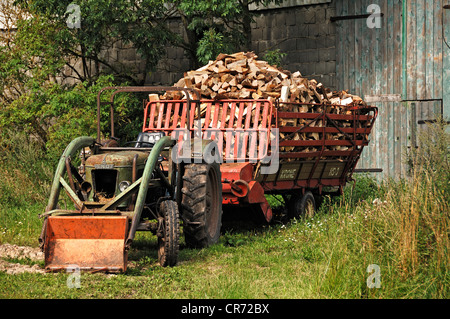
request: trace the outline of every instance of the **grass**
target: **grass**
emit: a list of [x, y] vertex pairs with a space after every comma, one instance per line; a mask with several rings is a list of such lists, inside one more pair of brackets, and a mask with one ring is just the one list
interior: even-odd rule
[[[449, 254], [449, 209], [448, 172], [441, 159], [436, 165], [427, 166], [426, 158], [421, 160], [414, 155], [410, 178], [398, 181], [389, 180], [379, 183], [367, 176], [358, 176], [355, 188], [350, 185], [344, 189], [344, 196], [335, 198], [326, 197], [313, 218], [286, 222], [278, 222], [268, 225], [255, 223], [244, 214], [240, 220], [224, 221], [223, 233], [218, 244], [206, 249], [188, 249], [182, 245], [178, 265], [172, 268], [161, 268], [157, 262], [156, 237], [147, 233], [138, 233], [129, 256], [130, 266], [126, 273], [116, 275], [94, 274], [81, 274], [81, 288], [68, 288], [67, 283], [70, 274], [47, 274], [29, 273], [10, 275], [0, 271], [0, 298], [94, 298], [98, 299], [171, 298], [212, 298], [264, 299], [329, 298], [339, 299], [356, 298], [446, 299], [450, 297]], [[37, 187], [28, 189], [21, 187], [30, 174], [15, 179], [11, 187], [21, 196], [19, 202], [11, 200], [12, 190], [0, 193], [0, 242], [36, 246], [42, 222], [37, 217], [46, 203], [32, 198], [45, 198], [45, 192]], [[377, 265], [380, 270], [380, 288], [368, 288], [369, 265]], [[271, 202], [281, 206], [280, 200], [271, 198]], [[0, 167], [0, 174], [11, 167]]]
[[[33, 274], [9, 275], [0, 272], [0, 297], [5, 298], [206, 298], [271, 299], [316, 298], [448, 298], [448, 259], [439, 261], [439, 258], [448, 258], [446, 252], [442, 257], [432, 251], [416, 251], [419, 258], [416, 262], [403, 256], [412, 253], [399, 244], [405, 239], [390, 226], [394, 214], [387, 215], [393, 208], [390, 200], [375, 206], [368, 202], [360, 202], [349, 211], [348, 197], [334, 203], [325, 203], [314, 218], [307, 220], [293, 220], [287, 224], [241, 226], [226, 227], [218, 244], [206, 249], [187, 249], [183, 246], [180, 252], [179, 264], [172, 268], [161, 268], [157, 262], [156, 238], [149, 233], [139, 233], [129, 257], [131, 266], [125, 274], [114, 275], [96, 274], [81, 274], [81, 289], [67, 288], [68, 274]], [[368, 277], [367, 268], [369, 264], [378, 264], [381, 270], [381, 289], [368, 289], [366, 282]]]
[[37, 247], [37, 240], [40, 234], [40, 229], [42, 226], [42, 220], [40, 220], [38, 216], [43, 210], [42, 204], [33, 203], [31, 206], [13, 207], [0, 204], [0, 243], [13, 243], [17, 245]]

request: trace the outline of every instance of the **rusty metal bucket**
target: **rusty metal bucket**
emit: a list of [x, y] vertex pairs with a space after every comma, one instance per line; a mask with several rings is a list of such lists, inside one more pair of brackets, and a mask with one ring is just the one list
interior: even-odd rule
[[127, 252], [125, 249], [125, 242], [128, 232], [128, 221], [126, 216], [50, 216], [47, 220], [46, 232], [44, 248], [45, 260], [45, 269], [48, 271], [60, 271], [65, 269], [77, 267], [81, 270], [97, 271], [118, 272], [125, 271], [127, 263]]

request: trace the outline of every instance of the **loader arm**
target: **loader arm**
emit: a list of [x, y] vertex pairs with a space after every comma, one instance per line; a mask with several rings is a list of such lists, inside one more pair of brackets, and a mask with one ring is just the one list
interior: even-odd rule
[[91, 146], [95, 143], [95, 139], [91, 137], [83, 136], [75, 139], [68, 145], [60, 158], [54, 177], [49, 199], [48, 204], [45, 210], [47, 212], [52, 210], [56, 208], [58, 200], [61, 187], [60, 179], [63, 177], [66, 169], [66, 159], [74, 155], [76, 151], [82, 148]]

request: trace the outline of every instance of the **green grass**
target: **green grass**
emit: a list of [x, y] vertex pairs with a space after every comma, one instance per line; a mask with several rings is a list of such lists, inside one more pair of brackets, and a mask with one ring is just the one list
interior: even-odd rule
[[[413, 160], [414, 169], [410, 178], [406, 180], [377, 182], [368, 176], [358, 176], [355, 188], [350, 184], [345, 188], [343, 196], [334, 198], [326, 197], [313, 218], [305, 220], [277, 221], [270, 225], [255, 223], [249, 218], [224, 222], [223, 233], [218, 244], [206, 249], [187, 249], [182, 242], [178, 266], [171, 268], [161, 268], [157, 262], [156, 237], [148, 233], [138, 233], [129, 255], [129, 269], [123, 274], [114, 275], [81, 273], [81, 288], [68, 288], [69, 273], [52, 274], [28, 273], [12, 275], [0, 270], [0, 298], [96, 298], [100, 299], [155, 298], [254, 298], [258, 299], [295, 298], [407, 298], [449, 298], [450, 276], [449, 232], [450, 226], [449, 205], [448, 168], [440, 168], [448, 157], [447, 152], [443, 161], [426, 165]], [[14, 165], [0, 167], [0, 177], [8, 183], [2, 184], [0, 195], [0, 242], [37, 247], [42, 223], [38, 216], [46, 205], [46, 194], [49, 181], [31, 183], [33, 171], [42, 164], [36, 163], [27, 172], [25, 168], [12, 176]], [[380, 268], [381, 288], [368, 288], [368, 266], [374, 264]], [[272, 204], [282, 207], [278, 198], [268, 198]], [[28, 265], [32, 261], [20, 261]]]
[[[376, 206], [362, 199], [356, 204], [349, 204], [353, 194], [347, 192], [345, 198], [325, 201], [314, 218], [306, 220], [293, 220], [289, 223], [272, 225], [250, 224], [244, 220], [245, 225], [225, 224], [224, 232], [218, 244], [206, 249], [187, 249], [182, 245], [178, 266], [171, 268], [161, 268], [157, 261], [156, 238], [148, 233], [139, 233], [129, 256], [129, 268], [126, 273], [115, 275], [81, 273], [81, 288], [67, 288], [68, 274], [25, 274], [9, 275], [0, 271], [0, 298], [179, 298], [254, 298], [258, 299], [297, 298], [448, 298], [448, 264], [441, 265], [439, 271], [429, 266], [436, 262], [435, 257], [429, 257], [426, 264], [418, 263], [414, 271], [402, 268], [402, 261], [396, 254], [397, 245], [392, 228], [385, 229], [389, 221], [380, 220], [377, 212], [384, 215], [389, 211], [382, 209], [393, 203]], [[40, 228], [38, 221], [29, 226], [18, 226], [8, 238], [14, 243], [36, 243]], [[369, 275], [366, 270], [369, 264], [378, 264], [381, 270], [381, 288], [368, 289], [366, 282]], [[10, 221], [11, 225], [17, 224], [21, 217]], [[37, 213], [30, 209], [27, 213], [33, 216]]]
[[42, 220], [37, 216], [44, 211], [41, 204], [35, 203], [29, 206], [17, 207], [9, 207], [0, 204], [0, 243], [11, 243], [23, 246], [30, 246], [35, 247], [38, 243], [38, 238], [40, 234], [40, 229], [42, 225]]

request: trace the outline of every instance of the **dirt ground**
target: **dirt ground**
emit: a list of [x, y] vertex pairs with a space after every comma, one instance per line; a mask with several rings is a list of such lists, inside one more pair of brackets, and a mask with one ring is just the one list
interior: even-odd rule
[[25, 246], [21, 246], [8, 244], [2, 244], [0, 247], [0, 271], [4, 271], [8, 274], [17, 274], [27, 272], [40, 273], [44, 273], [44, 269], [42, 269], [39, 265], [35, 264], [31, 266], [23, 264], [10, 262], [4, 259], [22, 259], [34, 261], [41, 261], [44, 259], [44, 255], [42, 251], [38, 248], [34, 248]]

